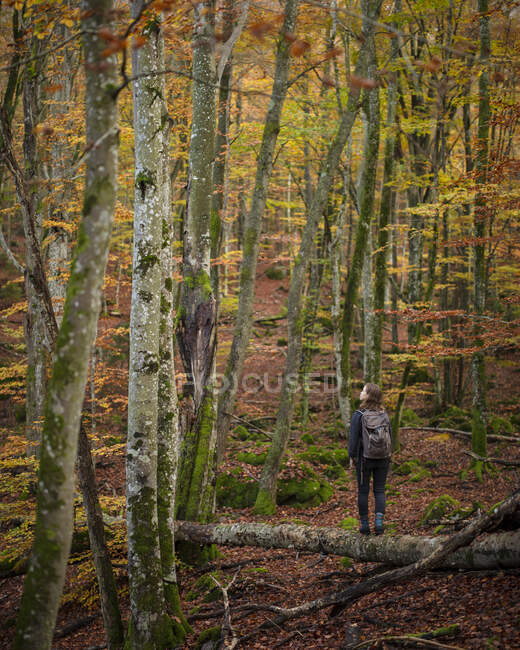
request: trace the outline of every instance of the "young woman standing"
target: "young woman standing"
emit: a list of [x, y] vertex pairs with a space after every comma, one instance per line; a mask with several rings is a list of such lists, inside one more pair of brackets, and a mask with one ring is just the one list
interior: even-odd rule
[[349, 446], [349, 455], [356, 468], [358, 491], [358, 507], [360, 522], [359, 532], [366, 535], [370, 533], [368, 510], [368, 500], [370, 485], [370, 478], [373, 477], [373, 489], [375, 500], [375, 521], [374, 534], [379, 535], [384, 532], [383, 520], [386, 506], [385, 489], [391, 454], [391, 436], [390, 421], [382, 405], [382, 392], [378, 385], [367, 382], [360, 394], [360, 409], [353, 414], [350, 425]]

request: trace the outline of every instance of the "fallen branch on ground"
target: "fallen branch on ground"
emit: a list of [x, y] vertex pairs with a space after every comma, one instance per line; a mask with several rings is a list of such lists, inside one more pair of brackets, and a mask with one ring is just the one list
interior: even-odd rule
[[506, 460], [493, 457], [482, 457], [475, 453], [471, 451], [464, 450], [463, 453], [471, 457], [480, 462], [493, 463], [508, 466], [513, 466], [520, 467], [520, 460]]
[[[443, 433], [443, 432], [461, 436], [467, 438], [471, 438], [472, 434], [471, 432], [441, 427], [438, 428], [432, 427], [408, 426], [406, 427], [400, 427], [400, 430], [413, 430], [437, 433]], [[520, 444], [520, 436], [508, 436], [493, 434], [487, 434], [487, 441], [506, 441]]]
[[438, 567], [442, 562], [458, 548], [469, 545], [482, 531], [499, 524], [503, 517], [515, 511], [520, 504], [520, 490], [511, 495], [489, 513], [483, 515], [469, 524], [462, 530], [454, 534], [442, 542], [426, 557], [406, 566], [391, 570], [350, 587], [340, 592], [336, 592], [292, 608], [286, 608], [267, 606], [262, 606], [268, 611], [274, 611], [279, 615], [273, 620], [268, 620], [247, 635], [239, 639], [242, 643], [261, 631], [283, 624], [285, 621], [306, 616], [321, 609], [332, 606], [331, 616], [337, 615], [348, 605], [358, 600], [363, 596], [375, 592], [385, 586], [402, 582], [427, 573], [430, 569]]

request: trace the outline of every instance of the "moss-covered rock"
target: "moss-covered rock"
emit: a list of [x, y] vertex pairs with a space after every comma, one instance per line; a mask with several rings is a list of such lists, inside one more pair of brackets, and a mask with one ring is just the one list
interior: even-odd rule
[[[328, 500], [333, 495], [333, 489], [330, 484], [320, 478], [308, 466], [300, 466], [299, 475], [292, 478], [283, 478], [278, 480], [277, 501], [278, 505], [287, 505], [312, 507]], [[239, 467], [219, 476], [217, 480], [216, 495], [218, 507], [244, 508], [254, 506], [257, 497], [258, 483], [243, 476]]]
[[488, 432], [494, 434], [498, 435], [503, 434], [509, 434], [514, 433], [514, 428], [511, 421], [507, 418], [502, 416], [492, 415], [488, 422]]
[[401, 426], [418, 426], [421, 424], [421, 420], [417, 414], [413, 410], [409, 408], [405, 408], [402, 413], [401, 420]]
[[217, 648], [222, 635], [221, 627], [213, 627], [205, 630], [200, 634], [195, 647], [195, 650], [199, 650], [207, 644], [213, 643], [212, 648]]
[[405, 476], [410, 475], [420, 469], [421, 465], [420, 461], [417, 459], [411, 459], [404, 462], [397, 466], [393, 470], [394, 474], [401, 476]]
[[205, 574], [198, 578], [186, 596], [186, 600], [191, 601], [195, 600], [202, 596], [204, 602], [213, 602], [220, 599], [222, 595], [220, 590], [214, 582], [213, 578], [220, 581], [219, 576], [217, 572], [213, 572]]
[[285, 268], [278, 266], [274, 265], [269, 267], [265, 270], [265, 274], [269, 279], [274, 280], [282, 280], [286, 276], [287, 272]]
[[433, 417], [430, 421], [430, 425], [434, 427], [442, 427], [454, 429], [458, 429], [464, 431], [471, 431], [471, 423], [472, 417], [470, 412], [453, 405], [444, 412]]
[[305, 433], [300, 438], [303, 443], [310, 445], [314, 445], [315, 441], [314, 442], [314, 437], [310, 434], [309, 433]]
[[425, 524], [442, 518], [456, 510], [460, 505], [458, 501], [449, 495], [441, 495], [432, 501], [426, 508], [420, 521], [421, 524]]
[[257, 454], [253, 452], [240, 452], [237, 456], [237, 460], [241, 462], [255, 466], [263, 465], [265, 463], [267, 452]]
[[321, 449], [315, 445], [311, 445], [306, 452], [303, 452], [298, 456], [303, 460], [321, 468], [324, 474], [329, 478], [336, 479], [345, 477], [345, 471], [341, 463], [336, 456], [336, 452], [340, 450]]
[[239, 439], [243, 441], [248, 440], [250, 435], [248, 429], [247, 431], [246, 427], [242, 425], [237, 425], [233, 430], [233, 435]]
[[410, 475], [409, 480], [411, 482], [419, 482], [425, 479], [430, 478], [431, 478], [431, 472], [425, 468], [420, 468], [415, 472]]

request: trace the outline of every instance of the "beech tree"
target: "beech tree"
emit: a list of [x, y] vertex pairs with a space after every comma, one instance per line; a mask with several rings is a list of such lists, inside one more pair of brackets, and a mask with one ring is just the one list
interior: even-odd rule
[[[173, 548], [164, 531], [160, 542], [158, 514], [158, 447], [159, 389], [163, 398], [161, 426], [163, 497], [161, 514], [164, 518], [161, 525], [172, 527], [172, 517], [164, 507], [164, 498], [170, 496], [168, 488], [164, 484], [164, 464], [168, 461], [168, 472], [174, 471], [172, 452], [176, 445], [175, 432], [167, 432], [167, 422], [177, 415], [165, 385], [166, 378], [161, 374], [161, 387], [159, 381], [161, 366], [160, 345], [160, 328], [165, 329], [169, 323], [167, 317], [171, 307], [161, 289], [169, 287], [168, 278], [162, 276], [161, 262], [164, 231], [167, 250], [170, 242], [168, 221], [164, 219], [165, 204], [164, 171], [166, 138], [163, 129], [169, 128], [164, 112], [159, 75], [154, 75], [162, 58], [160, 22], [158, 15], [144, 16], [141, 28], [145, 41], [141, 47], [134, 49], [132, 54], [135, 149], [134, 246], [130, 332], [128, 423], [126, 479], [127, 505], [128, 560], [131, 612], [128, 640], [130, 648], [168, 648], [182, 640], [183, 632], [180, 625], [174, 630], [173, 622], [168, 615], [163, 580], [163, 565], [167, 570], [166, 577], [174, 589]], [[143, 0], [138, 0], [131, 5], [133, 19], [139, 20], [143, 9]], [[166, 348], [163, 352], [165, 362], [172, 345], [163, 338]], [[161, 299], [166, 319], [161, 323]], [[163, 366], [162, 372], [172, 372], [172, 366]], [[165, 551], [165, 560], [162, 564], [161, 550]], [[176, 606], [175, 594], [170, 594]]]
[[105, 44], [98, 34], [99, 29], [109, 29], [112, 18], [112, 2], [105, 0], [84, 0], [83, 18], [86, 88], [86, 124], [87, 142], [91, 144], [87, 163], [83, 216], [72, 265], [62, 321], [58, 335], [43, 424], [38, 481], [38, 501], [33, 550], [24, 588], [16, 630], [15, 648], [50, 648], [65, 575], [65, 570], [71, 542], [73, 517], [74, 467], [90, 350], [95, 333], [114, 210], [117, 178], [117, 108], [113, 90], [116, 80], [116, 61], [114, 57], [103, 57]]

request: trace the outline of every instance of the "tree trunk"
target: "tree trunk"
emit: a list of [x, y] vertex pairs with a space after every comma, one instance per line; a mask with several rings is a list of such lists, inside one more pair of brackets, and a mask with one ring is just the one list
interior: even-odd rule
[[[360, 211], [353, 256], [347, 279], [346, 293], [342, 318], [342, 350], [340, 370], [342, 375], [341, 384], [342, 399], [351, 401], [351, 372], [350, 349], [359, 284], [374, 204], [375, 187], [379, 141], [379, 96], [377, 87], [366, 92], [367, 112], [369, 116], [365, 141], [364, 160], [360, 183], [360, 198], [359, 203]], [[375, 42], [371, 25], [364, 20], [364, 29], [366, 33], [364, 44], [367, 50], [367, 69], [375, 74], [376, 64]], [[366, 7], [363, 11], [364, 18], [367, 14]], [[376, 20], [379, 14], [379, 8], [377, 8]]]
[[124, 631], [119, 608], [117, 589], [113, 573], [105, 537], [102, 513], [97, 494], [97, 487], [89, 440], [85, 427], [81, 424], [79, 433], [78, 456], [78, 478], [83, 497], [83, 501], [86, 514], [90, 545], [98, 581], [101, 607], [107, 641], [107, 647], [111, 650], [121, 648], [124, 638]]
[[216, 108], [214, 43], [212, 19], [213, 3], [198, 3], [195, 13], [193, 60], [193, 111], [189, 159], [189, 190], [184, 228], [183, 275], [177, 334], [181, 357], [188, 380], [185, 389], [182, 407], [184, 426], [178, 481], [177, 516], [188, 520], [208, 521], [214, 510], [216, 430], [216, 378], [215, 374], [216, 322], [216, 302], [210, 279], [210, 268], [212, 229], [210, 224], [211, 216], [212, 172], [214, 149]]
[[[288, 299], [288, 347], [280, 401], [273, 439], [267, 455], [259, 485], [259, 489], [254, 508], [255, 513], [269, 514], [275, 511], [277, 478], [281, 461], [288, 441], [294, 405], [294, 393], [297, 386], [297, 371], [301, 352], [302, 330], [301, 306], [303, 283], [308, 265], [318, 223], [326, 206], [331, 183], [339, 162], [340, 157], [351, 131], [357, 112], [359, 88], [353, 86], [350, 91], [346, 109], [343, 114], [335, 136], [328, 150], [326, 159], [320, 171], [318, 183], [303, 234], [299, 252], [295, 259]], [[355, 74], [364, 69], [367, 52], [366, 43], [370, 41], [374, 23], [379, 15], [379, 1], [365, 4], [363, 13], [368, 19], [364, 21], [364, 39], [359, 55]]]
[[[331, 318], [333, 330], [334, 360], [336, 372], [337, 393], [340, 413], [343, 426], [342, 435], [346, 438], [351, 417], [351, 407], [350, 400], [345, 398], [342, 388], [341, 357], [342, 343], [341, 316], [341, 292], [342, 250], [345, 243], [346, 214], [348, 209], [349, 201], [348, 185], [350, 181], [350, 171], [346, 170], [343, 176], [343, 202], [337, 216], [336, 231], [331, 239], [330, 250], [332, 284]], [[351, 137], [347, 146], [347, 159], [350, 160], [351, 152]]]
[[81, 413], [87, 377], [89, 356], [99, 311], [103, 278], [108, 254], [110, 234], [114, 211], [117, 176], [117, 102], [110, 92], [116, 81], [116, 57], [101, 57], [106, 44], [98, 35], [98, 31], [110, 27], [112, 4], [107, 0], [84, 2], [82, 24], [85, 56], [87, 145], [97, 142], [97, 146], [90, 149], [87, 160], [83, 215], [71, 269], [63, 318], [56, 344], [53, 370], [50, 380], [43, 427], [38, 482], [38, 501], [32, 558], [24, 586], [14, 645], [17, 649], [41, 650], [50, 647], [65, 575], [65, 570], [71, 542], [73, 518], [74, 470]]
[[[127, 645], [130, 649], [171, 647], [173, 640], [172, 624], [167, 614], [163, 585], [157, 508], [158, 452], [158, 440], [159, 336], [161, 293], [161, 266], [163, 199], [163, 133], [161, 129], [162, 109], [159, 76], [148, 76], [156, 70], [159, 57], [160, 28], [157, 15], [147, 23], [143, 30], [146, 42], [132, 52], [132, 69], [134, 76], [141, 76], [132, 85], [133, 96], [135, 147], [134, 243], [132, 280], [132, 296], [130, 322], [129, 382], [128, 397], [128, 429], [126, 463], [127, 526], [128, 534], [128, 568], [130, 595], [130, 618]], [[138, 16], [142, 10], [142, 0], [137, 0], [131, 4], [132, 18]]]
[[[385, 292], [387, 277], [387, 270], [389, 235], [389, 229], [392, 219], [392, 199], [394, 192], [390, 184], [394, 177], [396, 133], [395, 128], [397, 100], [397, 81], [394, 73], [389, 79], [387, 94], [386, 134], [384, 156], [383, 187], [382, 191], [377, 232], [377, 248], [375, 264], [374, 300], [375, 322], [372, 339], [368, 342], [372, 349], [373, 369], [372, 382], [381, 383], [382, 337], [384, 320]], [[396, 60], [399, 54], [400, 41], [398, 37], [392, 39], [391, 50], [391, 59]], [[394, 7], [394, 14], [400, 14], [402, 4], [401, 0], [396, 0]]]
[[[474, 299], [475, 325], [474, 329], [475, 345], [479, 349], [473, 354], [471, 362], [471, 372], [473, 388], [472, 417], [472, 451], [482, 457], [487, 457], [487, 433], [484, 344], [481, 335], [482, 329], [480, 321], [485, 309], [486, 295], [485, 246], [484, 241], [488, 211], [485, 193], [481, 188], [486, 184], [488, 172], [488, 148], [490, 112], [489, 72], [490, 42], [490, 20], [488, 12], [488, 0], [479, 0], [478, 5], [480, 25], [480, 54], [479, 97], [478, 142], [476, 161], [476, 178], [479, 188], [475, 199], [474, 220], [475, 251], [474, 256]], [[477, 460], [474, 464], [477, 476], [481, 477], [481, 463]]]
[[298, 9], [298, 0], [286, 0], [284, 20], [279, 36], [274, 79], [272, 93], [267, 112], [257, 166], [253, 195], [250, 209], [247, 215], [244, 230], [240, 274], [239, 301], [232, 343], [226, 366], [222, 389], [219, 397], [217, 422], [219, 459], [223, 457], [226, 438], [235, 403], [238, 385], [251, 332], [254, 295], [259, 242], [272, 168], [275, 147], [280, 128], [281, 113], [286, 95], [290, 61], [290, 48], [286, 35], [294, 32]]
[[[168, 113], [165, 78], [160, 74], [158, 81], [161, 104], [160, 180], [159, 184], [161, 212], [161, 226], [162, 234], [160, 254], [161, 284], [159, 339], [158, 408], [157, 437], [157, 511], [163, 587], [168, 612], [174, 621], [174, 632], [176, 640], [181, 641], [190, 628], [185, 619], [181, 607], [177, 579], [175, 557], [174, 522], [175, 494], [178, 466], [178, 452], [180, 444], [178, 401], [175, 378], [173, 305], [174, 301], [173, 268], [172, 256], [173, 252], [174, 228], [171, 198], [170, 167], [170, 135], [172, 121]], [[158, 37], [157, 55], [157, 70], [164, 69], [164, 38], [162, 31]]]
[[[380, 562], [395, 566], [405, 566], [426, 557], [444, 541], [446, 537], [424, 537], [407, 535], [367, 537], [337, 528], [316, 527], [286, 524], [274, 525], [257, 523], [237, 522], [230, 524], [219, 524], [201, 525], [176, 521], [176, 539], [189, 539], [195, 542], [207, 544], [212, 543], [227, 546], [250, 546], [268, 549], [275, 548], [286, 548], [291, 550], [345, 556], [360, 562]], [[495, 533], [473, 542], [471, 546], [455, 552], [442, 564], [443, 568], [478, 569], [503, 568], [515, 568], [520, 566], [520, 530]]]

